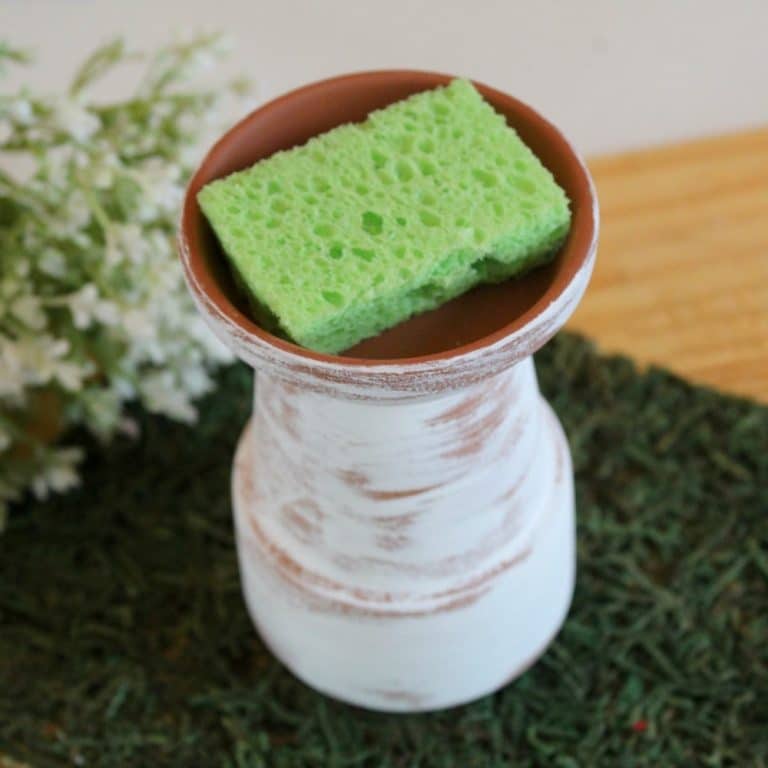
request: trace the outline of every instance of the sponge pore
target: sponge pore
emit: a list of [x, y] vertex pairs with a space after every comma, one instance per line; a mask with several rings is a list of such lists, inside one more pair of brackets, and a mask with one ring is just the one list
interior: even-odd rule
[[424, 92], [370, 114], [366, 122], [341, 126], [308, 141], [304, 146], [277, 153], [247, 169], [205, 185], [197, 197], [262, 325], [305, 347], [325, 353], [336, 353], [421, 311], [429, 310], [482, 282], [498, 282], [552, 258], [571, 225], [568, 199], [546, 168], [467, 80], [455, 80], [446, 87]]

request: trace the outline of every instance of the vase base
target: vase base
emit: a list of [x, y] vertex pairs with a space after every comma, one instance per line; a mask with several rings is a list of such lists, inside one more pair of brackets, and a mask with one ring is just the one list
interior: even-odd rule
[[570, 607], [575, 579], [575, 524], [572, 469], [569, 449], [559, 421], [545, 401], [540, 399], [552, 470], [552, 487], [525, 556], [494, 579], [481, 598], [438, 612], [421, 615], [396, 612], [375, 614], [325, 610], [287, 590], [280, 575], [249, 535], [248, 516], [254, 514], [251, 440], [248, 425], [240, 438], [233, 469], [233, 501], [242, 586], [249, 613], [266, 646], [294, 675], [313, 688], [336, 699], [371, 710], [403, 713], [437, 710], [463, 704], [493, 692], [520, 676], [543, 654], [560, 629]]

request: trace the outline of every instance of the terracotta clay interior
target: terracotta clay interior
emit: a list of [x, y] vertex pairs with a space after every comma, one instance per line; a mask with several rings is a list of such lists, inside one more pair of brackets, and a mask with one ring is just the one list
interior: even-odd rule
[[344, 123], [364, 120], [369, 113], [417, 92], [448, 83], [452, 76], [414, 71], [383, 71], [344, 76], [306, 86], [265, 105], [241, 121], [215, 145], [190, 183], [181, 224], [191, 253], [190, 266], [211, 299], [238, 325], [278, 346], [318, 359], [398, 360], [428, 356], [450, 356], [494, 340], [526, 324], [560, 294], [586, 258], [594, 235], [593, 198], [587, 173], [559, 131], [524, 104], [507, 95], [479, 83], [475, 84], [488, 102], [502, 114], [555, 177], [571, 199], [573, 218], [570, 234], [554, 261], [521, 277], [500, 284], [480, 286], [434, 310], [412, 318], [373, 338], [365, 340], [339, 356], [327, 356], [312, 352], [278, 338], [258, 327], [249, 315], [245, 299], [236, 288], [220, 246], [196, 202], [197, 191], [208, 182], [247, 167], [277, 151], [303, 144], [311, 137]]

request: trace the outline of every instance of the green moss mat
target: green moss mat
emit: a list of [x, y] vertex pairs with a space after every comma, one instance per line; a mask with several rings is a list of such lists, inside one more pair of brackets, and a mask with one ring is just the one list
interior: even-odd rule
[[428, 716], [382, 716], [331, 702], [297, 682], [270, 657], [253, 632], [241, 601], [231, 533], [228, 484], [233, 445], [249, 406], [249, 375], [240, 367], [225, 373], [218, 393], [204, 404], [202, 423], [193, 430], [145, 416], [139, 443], [123, 442], [89, 462], [82, 492], [17, 511], [0, 543], [0, 752], [37, 766], [429, 766], [767, 766], [768, 755], [768, 409], [691, 386], [661, 371], [639, 375], [626, 360], [601, 358], [581, 339], [562, 335], [537, 357], [542, 386], [559, 412], [571, 440], [577, 472], [580, 571], [573, 609], [562, 633], [540, 663], [504, 691], [466, 707]]

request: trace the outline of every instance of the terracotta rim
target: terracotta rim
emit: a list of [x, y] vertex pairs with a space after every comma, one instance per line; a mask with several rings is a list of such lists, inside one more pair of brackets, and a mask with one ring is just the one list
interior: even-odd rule
[[[593, 255], [598, 233], [598, 205], [593, 183], [586, 167], [574, 148], [556, 127], [525, 103], [505, 93], [473, 80], [475, 86], [497, 111], [504, 113], [512, 126], [523, 132], [508, 115], [513, 114], [528, 125], [535, 126], [535, 140], [555, 153], [571, 178], [568, 191], [572, 203], [573, 219], [569, 237], [557, 257], [562, 264], [550, 286], [534, 305], [497, 330], [471, 342], [448, 350], [421, 356], [376, 359], [324, 354], [307, 349], [265, 331], [233, 303], [207, 265], [197, 230], [203, 215], [195, 198], [200, 188], [218, 176], [208, 170], [219, 154], [240, 142], [245, 129], [266, 118], [292, 100], [305, 94], [359, 81], [378, 82], [407, 79], [418, 86], [414, 92], [444, 85], [458, 76], [418, 70], [377, 70], [342, 75], [315, 82], [293, 90], [259, 107], [237, 123], [220, 138], [209, 151], [188, 185], [182, 210], [179, 236], [184, 265], [191, 282], [205, 294], [206, 300], [241, 331], [294, 358], [297, 363], [303, 361], [347, 367], [383, 368], [394, 365], [406, 368], [432, 362], [457, 359], [492, 346], [531, 323], [565, 292], [571, 281]], [[562, 183], [561, 174], [550, 168], [558, 181]]]

